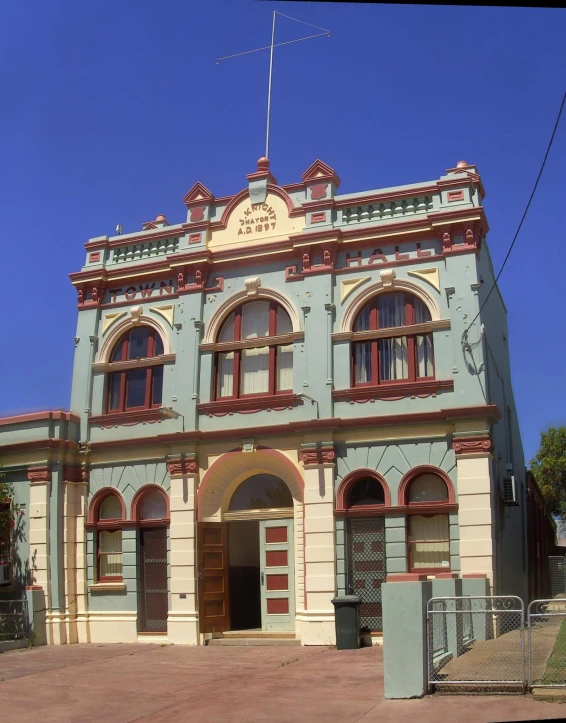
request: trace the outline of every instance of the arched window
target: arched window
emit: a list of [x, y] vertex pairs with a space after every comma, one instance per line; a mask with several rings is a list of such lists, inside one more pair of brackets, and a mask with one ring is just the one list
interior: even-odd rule
[[350, 489], [348, 497], [348, 507], [351, 508], [359, 506], [380, 505], [385, 505], [385, 495], [383, 487], [379, 481], [372, 477], [363, 477], [358, 479]]
[[168, 518], [167, 506], [165, 498], [158, 490], [154, 489], [149, 492], [143, 497], [142, 501], [141, 520], [160, 520]]
[[276, 394], [293, 390], [293, 354], [292, 325], [288, 313], [278, 304], [263, 299], [244, 303], [231, 312], [224, 322], [217, 339], [218, 344], [227, 344], [226, 351], [219, 351], [216, 356], [216, 370], [215, 395], [217, 399], [224, 399]]
[[353, 360], [353, 386], [378, 385], [404, 381], [415, 381], [419, 379], [430, 379], [434, 377], [432, 333], [418, 333], [418, 328], [412, 333], [411, 327], [431, 321], [430, 312], [423, 302], [412, 294], [394, 292], [378, 295], [369, 301], [358, 314], [354, 323]]
[[293, 500], [290, 490], [282, 480], [274, 475], [268, 474], [257, 474], [250, 477], [240, 484], [232, 496], [229, 505], [229, 512], [248, 510], [282, 508], [293, 508]]
[[122, 581], [122, 533], [123, 509], [121, 501], [117, 494], [111, 493], [106, 495], [97, 507], [98, 511], [96, 520], [97, 532], [97, 576], [98, 582], [117, 582]]
[[[409, 568], [411, 572], [436, 571], [441, 570], [448, 571], [450, 567], [450, 542], [449, 519], [448, 514], [431, 514], [427, 515], [411, 514], [409, 518]], [[410, 512], [418, 511], [420, 507], [437, 506], [441, 508], [449, 502], [449, 495], [446, 482], [437, 475], [430, 473], [424, 473], [415, 477], [410, 484], [407, 494], [407, 500]]]
[[163, 364], [155, 364], [155, 359], [164, 353], [162, 339], [156, 331], [146, 326], [135, 326], [121, 336], [113, 348], [110, 360], [107, 387], [107, 412], [112, 413], [161, 407], [162, 402]]

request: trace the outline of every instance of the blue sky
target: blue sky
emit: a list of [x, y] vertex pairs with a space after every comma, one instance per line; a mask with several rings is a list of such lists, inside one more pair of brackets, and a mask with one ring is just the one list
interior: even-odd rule
[[[90, 237], [112, 233], [119, 222], [128, 233], [163, 212], [172, 223], [184, 220], [183, 195], [199, 179], [218, 197], [239, 191], [263, 152], [268, 59], [267, 52], [216, 64], [216, 56], [269, 43], [272, 9], [330, 29], [333, 36], [279, 48], [275, 58], [271, 156], [272, 170], [280, 183], [293, 183], [317, 156], [334, 167], [342, 179], [341, 193], [434, 179], [461, 159], [477, 164], [487, 191], [485, 205], [491, 229], [488, 239], [496, 270], [500, 266], [534, 182], [562, 97], [566, 63], [566, 13], [559, 9], [285, 3], [210, 0], [205, 3], [176, 0], [99, 0], [92, 2], [29, 0], [3, 4], [3, 38], [0, 48], [0, 133], [2, 232], [0, 415], [69, 405], [76, 318], [76, 294], [67, 277], [85, 262], [84, 242]], [[514, 387], [527, 460], [536, 452], [541, 429], [566, 421], [566, 394], [562, 371], [565, 346], [562, 295], [565, 265], [564, 236], [566, 122], [564, 118], [534, 204], [500, 283], [508, 310]], [[276, 41], [299, 37], [310, 29], [281, 19]], [[264, 19], [263, 24], [241, 45], [231, 46]]]

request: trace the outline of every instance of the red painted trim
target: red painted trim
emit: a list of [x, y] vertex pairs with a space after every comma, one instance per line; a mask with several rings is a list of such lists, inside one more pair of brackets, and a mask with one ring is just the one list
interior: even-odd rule
[[35, 412], [13, 416], [0, 418], [0, 426], [46, 420], [47, 421], [66, 421], [80, 423], [80, 418], [78, 415], [62, 410], [56, 410], [54, 411], [47, 411]]
[[464, 194], [463, 190], [459, 190], [461, 191], [456, 191], [448, 192], [447, 195], [447, 201], [450, 202], [464, 200]]
[[96, 251], [89, 253], [89, 263], [92, 263], [99, 262], [101, 257], [101, 252], [99, 251]]
[[[111, 487], [104, 487], [96, 492], [91, 499], [88, 510], [87, 523], [105, 528], [110, 525], [116, 525], [119, 529], [122, 525], [122, 522], [126, 520], [126, 506], [122, 495], [117, 488]], [[99, 521], [99, 515], [100, 507], [104, 499], [111, 495], [116, 495], [120, 501], [122, 510], [122, 517], [115, 520], [109, 520]]]
[[487, 579], [487, 574], [483, 573], [467, 573], [460, 576], [464, 579]]
[[478, 436], [466, 437], [460, 437], [454, 436], [452, 442], [452, 446], [457, 456], [460, 456], [468, 454], [489, 453], [493, 451], [493, 443], [491, 437], [488, 435], [476, 435]]
[[106, 414], [93, 416], [89, 417], [89, 423], [93, 425], [105, 428], [109, 428], [115, 426], [126, 426], [141, 423], [154, 423], [162, 421], [162, 417], [158, 407], [157, 408], [126, 411], [122, 412], [110, 412]]
[[301, 177], [304, 184], [311, 182], [317, 182], [332, 181], [337, 187], [340, 183], [340, 179], [337, 175], [334, 169], [319, 159], [316, 159], [304, 172]]
[[[151, 523], [151, 526], [164, 526], [169, 524], [170, 518], [170, 503], [169, 496], [165, 490], [159, 485], [151, 483], [143, 486], [137, 490], [132, 500], [130, 517], [133, 522], [141, 523]], [[147, 494], [156, 489], [162, 495], [165, 500], [167, 513], [165, 518], [158, 520], [142, 520], [141, 515], [142, 511], [143, 499]]]
[[[315, 430], [331, 431], [350, 428], [363, 429], [369, 427], [384, 427], [409, 424], [425, 424], [439, 421], [443, 422], [459, 419], [489, 418], [496, 421], [502, 416], [495, 404], [479, 406], [442, 409], [438, 411], [368, 417], [357, 417], [350, 419], [333, 418], [305, 421], [293, 421], [283, 424], [245, 428], [245, 434], [251, 437], [278, 434], [286, 434], [297, 431], [309, 432]], [[242, 428], [236, 429], [222, 429], [206, 432], [198, 430], [184, 432], [160, 434], [150, 439], [152, 443], [167, 444], [174, 442], [190, 442], [213, 439], [242, 439]], [[93, 442], [91, 449], [98, 450], [140, 446], [148, 445], [150, 438], [133, 438], [128, 440], [117, 440], [101, 442]], [[35, 443], [30, 443], [32, 448]]]
[[29, 590], [34, 590], [38, 591], [43, 590], [43, 587], [40, 585], [29, 585], [25, 587], [26, 591]]
[[370, 512], [375, 509], [380, 511], [391, 506], [391, 500], [390, 491], [386, 481], [381, 475], [374, 470], [363, 468], [349, 473], [343, 479], [338, 489], [336, 497], [336, 511], [348, 509], [348, 496], [351, 489], [360, 478], [369, 477], [376, 479], [382, 486], [384, 493], [384, 505], [375, 505], [352, 508], [356, 510], [362, 509], [366, 512]]
[[[441, 512], [438, 512], [439, 507], [435, 504], [424, 504], [420, 508], [415, 505], [405, 506], [404, 505], [387, 507], [384, 505], [379, 506], [355, 507], [347, 509], [334, 509], [334, 516], [338, 518], [362, 517], [373, 516], [398, 516], [402, 514], [409, 516], [413, 515], [442, 514], [448, 514], [458, 512], [459, 507], [458, 504], [446, 504], [442, 507]], [[368, 511], [371, 511], [371, 515], [368, 515]]]
[[446, 572], [437, 573], [439, 572], [435, 573], [434, 574], [436, 579], [454, 579], [458, 578], [458, 573]]
[[206, 188], [203, 184], [197, 181], [185, 195], [182, 202], [188, 207], [194, 204], [204, 204], [209, 205], [214, 201], [214, 197], [210, 190]]
[[426, 581], [428, 576], [424, 574], [414, 573], [396, 573], [394, 574], [388, 574], [386, 577], [386, 583], [395, 582], [407, 582]]
[[[236, 455], [247, 454], [238, 450], [225, 453], [211, 465], [203, 477], [197, 492], [197, 520], [201, 521], [201, 513], [202, 499], [206, 489], [210, 482], [211, 477], [220, 469], [226, 468], [227, 479], [231, 479], [231, 463]], [[278, 465], [288, 473], [294, 480], [300, 490], [304, 495], [304, 481], [299, 471], [285, 455], [277, 450], [270, 448], [262, 448], [260, 451], [263, 456], [267, 455], [275, 459]], [[242, 436], [242, 430], [238, 430], [239, 436]]]
[[230, 415], [234, 413], [252, 413], [264, 410], [272, 410], [279, 411], [290, 408], [299, 404], [302, 404], [302, 400], [294, 393], [278, 393], [271, 395], [251, 395], [247, 397], [219, 399], [209, 403], [201, 403], [197, 405], [198, 411], [209, 416], [221, 416]]
[[322, 211], [324, 212], [312, 213], [311, 212], [310, 221], [312, 224], [324, 222], [326, 219], [326, 211]]
[[37, 466], [33, 467], [28, 467], [28, 479], [32, 484], [34, 483], [50, 481], [52, 477], [52, 473], [49, 466]]
[[[400, 505], [408, 506], [410, 510], [415, 510], [414, 514], [422, 513], [426, 508], [428, 513], [431, 507], [440, 514], [444, 514], [446, 509], [446, 505], [452, 505], [456, 504], [455, 490], [452, 481], [445, 471], [439, 468], [431, 465], [420, 465], [415, 467], [405, 474], [399, 485], [398, 496], [398, 501]], [[410, 485], [414, 479], [423, 474], [432, 474], [441, 478], [447, 486], [448, 498], [447, 502], [423, 503], [409, 503], [407, 497], [408, 490]]]
[[407, 397], [422, 397], [435, 396], [437, 392], [454, 390], [454, 380], [432, 380], [424, 379], [411, 382], [395, 382], [383, 383], [376, 386], [370, 385], [358, 385], [354, 388], [332, 391], [332, 397], [336, 400], [340, 400], [363, 403], [377, 399], [390, 400], [395, 400]]

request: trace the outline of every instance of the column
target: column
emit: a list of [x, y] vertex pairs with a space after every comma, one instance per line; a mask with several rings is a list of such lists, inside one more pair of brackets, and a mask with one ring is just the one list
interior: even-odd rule
[[[49, 611], [51, 602], [49, 564], [49, 507], [51, 476], [51, 471], [48, 466], [41, 467], [30, 467], [27, 472], [30, 483], [29, 521], [29, 547], [30, 551], [29, 568], [31, 572], [33, 586], [41, 586], [44, 591], [45, 606]], [[47, 644], [53, 643], [51, 632], [46, 630]]]
[[336, 456], [333, 446], [326, 445], [318, 448], [302, 448], [301, 459], [304, 465], [304, 528], [305, 550], [305, 612], [297, 616], [298, 630], [303, 645], [335, 645], [334, 609], [331, 601], [336, 593], [336, 562], [334, 508], [334, 461]]
[[171, 479], [170, 502], [170, 584], [168, 626], [168, 638], [170, 643], [195, 645], [199, 644], [198, 623], [198, 607], [196, 581], [195, 534], [196, 530], [195, 513], [195, 498], [198, 467], [194, 457], [172, 459], [167, 462]]
[[88, 471], [79, 467], [64, 467], [64, 575], [65, 589], [64, 602], [66, 613], [67, 643], [90, 642], [87, 619], [86, 538], [85, 526], [86, 496]]
[[495, 560], [496, 532], [494, 507], [496, 503], [493, 493], [491, 454], [492, 442], [488, 435], [454, 437], [453, 446], [456, 453], [458, 485], [458, 514], [460, 541], [459, 548], [462, 578], [472, 575], [485, 575], [494, 590], [495, 574]]

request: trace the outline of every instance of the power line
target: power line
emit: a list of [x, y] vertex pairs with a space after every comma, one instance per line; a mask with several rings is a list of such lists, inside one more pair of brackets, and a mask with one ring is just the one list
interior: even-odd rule
[[566, 92], [565, 90], [550, 140], [548, 144], [544, 158], [527, 204], [510, 246], [500, 269], [487, 296], [481, 305], [476, 315], [462, 334], [462, 345], [468, 345], [467, 336], [470, 329], [478, 318], [496, 286], [508, 260], [519, 234], [532, 202], [545, 167], [561, 118], [566, 101]]

